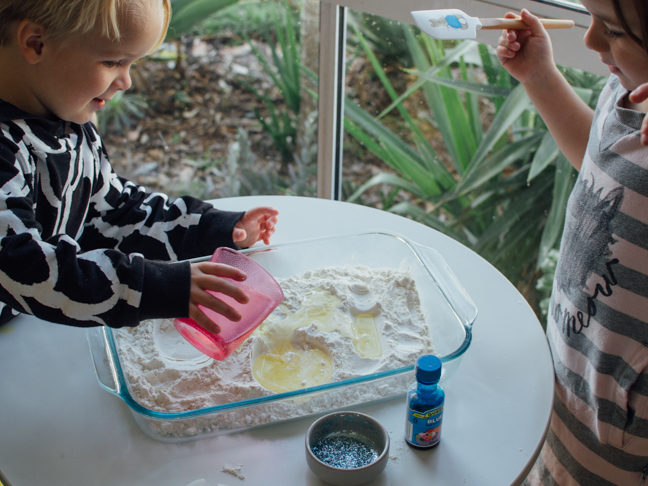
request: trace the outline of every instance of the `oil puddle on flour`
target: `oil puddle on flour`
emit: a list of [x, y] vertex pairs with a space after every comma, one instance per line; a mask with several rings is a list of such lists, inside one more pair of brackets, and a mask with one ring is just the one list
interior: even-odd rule
[[[351, 316], [339, 310], [340, 299], [318, 288], [305, 296], [299, 309], [292, 313], [286, 307], [280, 307], [280, 313], [284, 314], [283, 319], [274, 312], [257, 330], [256, 335], [261, 338], [252, 354], [252, 373], [257, 382], [267, 389], [281, 393], [329, 383], [333, 373], [333, 365], [328, 354], [314, 346], [303, 346], [296, 347], [293, 343], [293, 334], [297, 329], [312, 326], [324, 333], [338, 333], [344, 338], [351, 339], [356, 353], [363, 358], [380, 358], [382, 351], [376, 319], [380, 319], [380, 314], [375, 305], [363, 308], [350, 308]], [[367, 293], [356, 290], [361, 295]]]

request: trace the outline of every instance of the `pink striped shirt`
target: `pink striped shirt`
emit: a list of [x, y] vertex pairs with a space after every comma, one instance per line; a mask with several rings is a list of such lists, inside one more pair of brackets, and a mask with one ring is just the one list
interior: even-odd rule
[[643, 483], [648, 472], [648, 148], [640, 145], [639, 130], [644, 114], [622, 108], [621, 101], [627, 92], [612, 75], [599, 99], [583, 164], [568, 204], [564, 231], [547, 324], [547, 335], [554, 362], [556, 381], [553, 415], [545, 446], [525, 485], [608, 485], [637, 486]]

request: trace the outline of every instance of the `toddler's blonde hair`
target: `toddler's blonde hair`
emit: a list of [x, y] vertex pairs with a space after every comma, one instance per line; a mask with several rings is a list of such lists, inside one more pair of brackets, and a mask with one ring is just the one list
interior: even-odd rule
[[41, 24], [46, 30], [46, 35], [50, 38], [64, 39], [76, 35], [88, 33], [96, 27], [100, 28], [103, 36], [111, 40], [119, 41], [121, 37], [120, 22], [125, 15], [129, 15], [129, 7], [136, 5], [143, 5], [156, 2], [163, 7], [164, 17], [164, 28], [159, 39], [154, 48], [158, 47], [164, 39], [171, 15], [171, 9], [170, 0], [0, 0], [0, 46], [7, 42], [11, 23], [29, 20]]

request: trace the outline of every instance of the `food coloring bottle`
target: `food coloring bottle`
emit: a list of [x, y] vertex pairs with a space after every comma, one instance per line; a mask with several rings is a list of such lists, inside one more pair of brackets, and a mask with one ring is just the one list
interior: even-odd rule
[[406, 399], [407, 403], [407, 415], [405, 437], [408, 444], [416, 448], [426, 449], [434, 447], [439, 443], [443, 416], [445, 394], [442, 388], [438, 385], [441, 375], [442, 364], [440, 359], [433, 355], [423, 355], [417, 359], [415, 369], [416, 382], [408, 390]]

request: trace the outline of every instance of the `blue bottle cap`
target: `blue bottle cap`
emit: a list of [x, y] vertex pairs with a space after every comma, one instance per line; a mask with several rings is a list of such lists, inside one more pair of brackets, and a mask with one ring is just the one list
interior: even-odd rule
[[438, 382], [441, 376], [442, 362], [436, 355], [423, 355], [418, 358], [416, 362], [416, 380], [425, 384], [430, 384]]

